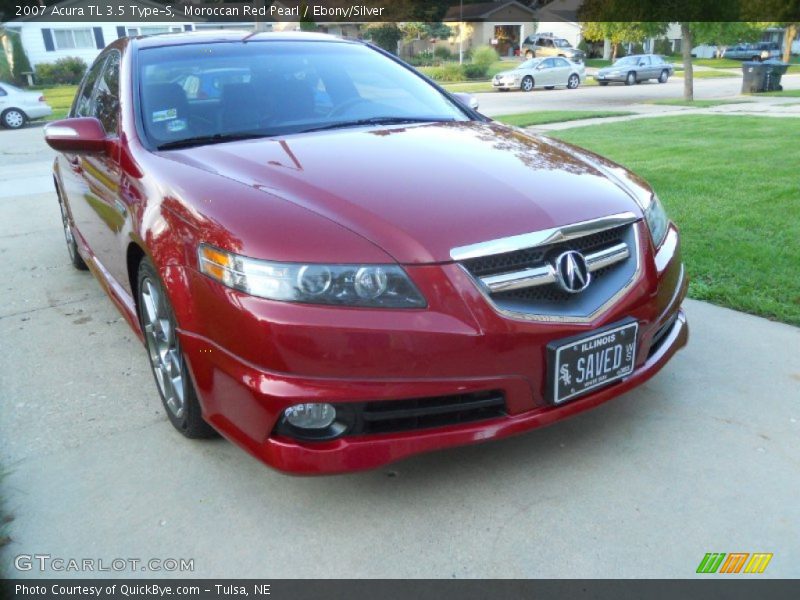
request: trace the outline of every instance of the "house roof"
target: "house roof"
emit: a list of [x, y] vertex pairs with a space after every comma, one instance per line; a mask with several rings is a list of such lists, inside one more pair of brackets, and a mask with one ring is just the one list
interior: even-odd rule
[[463, 12], [461, 6], [452, 6], [445, 15], [443, 21], [491, 21], [491, 16], [496, 12], [509, 7], [513, 6], [525, 12], [530, 14], [531, 18], [535, 15], [535, 11], [529, 7], [515, 0], [511, 0], [506, 2], [501, 2], [497, 1], [463, 5]]

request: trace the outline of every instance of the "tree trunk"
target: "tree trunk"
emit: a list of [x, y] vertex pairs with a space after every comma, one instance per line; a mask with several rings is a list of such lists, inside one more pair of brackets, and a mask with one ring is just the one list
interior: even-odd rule
[[788, 23], [786, 26], [784, 36], [784, 48], [782, 60], [788, 63], [791, 59], [791, 46], [798, 33], [798, 23]]
[[684, 92], [683, 96], [685, 101], [693, 101], [693, 69], [691, 53], [692, 45], [692, 33], [689, 23], [681, 22], [681, 31], [682, 39], [681, 43], [684, 72]]
[[612, 46], [611, 60], [613, 63], [616, 59], [617, 54], [618, 50], [618, 43], [613, 43]]

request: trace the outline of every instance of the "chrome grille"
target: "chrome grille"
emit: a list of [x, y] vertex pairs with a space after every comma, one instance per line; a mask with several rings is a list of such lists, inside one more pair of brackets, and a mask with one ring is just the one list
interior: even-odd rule
[[[631, 286], [639, 270], [637, 217], [630, 212], [602, 219], [570, 225], [560, 228], [502, 239], [453, 250], [454, 259], [461, 255], [460, 264], [476, 281], [482, 292], [498, 309], [513, 316], [546, 320], [585, 320], [595, 315]], [[578, 293], [571, 293], [560, 287], [555, 265], [557, 257], [568, 251], [577, 251], [584, 259], [592, 280], [586, 289]], [[533, 241], [532, 245], [522, 247], [524, 243]]]

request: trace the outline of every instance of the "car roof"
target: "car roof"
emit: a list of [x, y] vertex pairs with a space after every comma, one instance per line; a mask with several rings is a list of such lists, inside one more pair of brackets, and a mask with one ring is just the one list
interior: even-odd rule
[[168, 33], [130, 38], [138, 49], [184, 45], [227, 42], [258, 41], [310, 41], [334, 43], [352, 43], [354, 42], [326, 34], [307, 32], [257, 32], [242, 30], [216, 30], [211, 31]]

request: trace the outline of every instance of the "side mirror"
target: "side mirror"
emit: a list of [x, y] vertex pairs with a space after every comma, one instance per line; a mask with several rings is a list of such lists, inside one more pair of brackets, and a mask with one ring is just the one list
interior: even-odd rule
[[95, 154], [105, 152], [107, 145], [107, 136], [99, 120], [93, 117], [82, 117], [78, 118], [66, 119], [50, 122], [44, 129], [45, 140], [50, 147], [57, 151], [79, 154]]
[[463, 105], [473, 110], [478, 110], [479, 106], [479, 102], [477, 98], [471, 94], [462, 92], [459, 92], [452, 95]]

